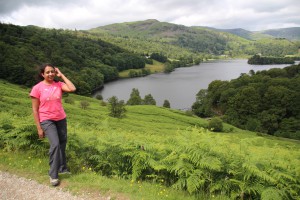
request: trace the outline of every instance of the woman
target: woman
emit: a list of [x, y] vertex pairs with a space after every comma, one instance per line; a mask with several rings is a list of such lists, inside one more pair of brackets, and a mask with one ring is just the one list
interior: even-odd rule
[[[49, 159], [50, 171], [49, 169], [50, 183], [54, 186], [59, 185], [58, 173], [69, 173], [67, 168], [66, 161], [65, 151], [67, 140], [67, 126], [66, 115], [62, 105], [62, 92], [74, 92], [76, 89], [74, 85], [67, 77], [63, 75], [59, 69], [55, 67], [50, 64], [45, 64], [40, 67], [40, 71], [39, 76], [42, 80], [32, 88], [30, 94], [32, 101], [32, 106], [34, 119], [37, 127], [38, 134], [41, 139], [46, 136], [49, 140], [50, 146], [49, 155]], [[58, 82], [54, 80], [55, 76], [60, 78], [65, 82]]]

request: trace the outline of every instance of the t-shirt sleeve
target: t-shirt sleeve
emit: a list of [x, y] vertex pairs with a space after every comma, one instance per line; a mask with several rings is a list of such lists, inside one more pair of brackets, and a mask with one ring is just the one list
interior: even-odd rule
[[58, 84], [61, 90], [62, 90], [63, 85], [65, 85], [65, 83], [60, 81], [59, 80]]
[[40, 98], [40, 93], [38, 89], [38, 86], [37, 85], [33, 87], [30, 93], [30, 95], [31, 97]]

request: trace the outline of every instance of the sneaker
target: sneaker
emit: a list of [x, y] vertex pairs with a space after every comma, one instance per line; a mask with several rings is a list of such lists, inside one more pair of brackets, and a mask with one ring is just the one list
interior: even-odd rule
[[52, 186], [56, 186], [59, 185], [60, 182], [59, 179], [52, 179], [50, 176], [50, 183]]
[[67, 174], [68, 175], [72, 174], [70, 171], [66, 170], [59, 172], [59, 174]]

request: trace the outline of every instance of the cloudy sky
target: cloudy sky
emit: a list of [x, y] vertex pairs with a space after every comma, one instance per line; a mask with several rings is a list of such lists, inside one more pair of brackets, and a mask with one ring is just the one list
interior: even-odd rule
[[247, 30], [254, 31], [277, 28], [296, 27], [300, 27], [300, 0], [0, 0], [0, 22], [9, 23], [25, 26], [26, 25], [36, 25], [42, 27], [84, 30], [114, 23], [118, 23], [144, 20], [149, 19], [156, 19], [163, 22], [167, 22], [189, 26], [206, 26], [218, 28], [243, 28]]

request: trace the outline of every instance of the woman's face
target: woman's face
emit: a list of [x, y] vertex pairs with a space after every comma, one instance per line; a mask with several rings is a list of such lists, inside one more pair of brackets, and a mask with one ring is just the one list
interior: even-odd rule
[[42, 73], [43, 78], [44, 76], [45, 81], [50, 82], [52, 82], [54, 79], [56, 75], [55, 69], [54, 68], [50, 66], [46, 66], [44, 72], [45, 73]]

